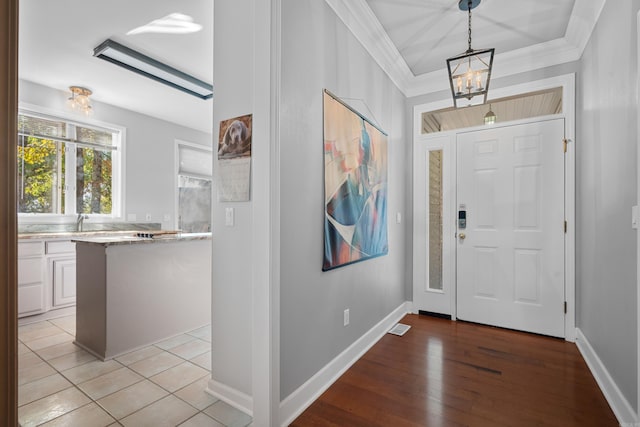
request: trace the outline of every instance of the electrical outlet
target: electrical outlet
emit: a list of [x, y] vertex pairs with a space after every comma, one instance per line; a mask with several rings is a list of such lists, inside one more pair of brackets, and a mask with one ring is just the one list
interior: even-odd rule
[[147, 221], [151, 221], [152, 219], [152, 215], [149, 213], [148, 212], [145, 216], [145, 220]]
[[343, 315], [343, 322], [344, 326], [350, 325], [349, 324], [350, 320], [349, 317], [350, 313], [349, 309], [345, 309]]
[[166, 212], [163, 216], [163, 221], [165, 222], [169, 222], [171, 219], [171, 215], [167, 213]]

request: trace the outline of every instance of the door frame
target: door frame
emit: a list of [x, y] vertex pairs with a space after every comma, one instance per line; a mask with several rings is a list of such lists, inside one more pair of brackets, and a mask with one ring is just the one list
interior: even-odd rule
[[[567, 223], [564, 252], [565, 260], [565, 300], [567, 304], [567, 311], [565, 317], [565, 341], [574, 342], [576, 338], [575, 257], [575, 195], [576, 189], [575, 168], [575, 73], [559, 76], [491, 90], [491, 95], [493, 99], [515, 96], [536, 91], [541, 91], [559, 87], [563, 88], [562, 107], [562, 113], [553, 117], [565, 119], [565, 137], [568, 141], [565, 159], [565, 216]], [[416, 155], [419, 151], [420, 145], [425, 143], [435, 135], [442, 137], [464, 131], [484, 129], [484, 126], [453, 130], [434, 134], [421, 134], [421, 119], [423, 113], [450, 107], [452, 102], [449, 98], [414, 106], [413, 113], [413, 151], [414, 163], [413, 178], [415, 195], [417, 190], [415, 183], [418, 175]], [[417, 265], [424, 264], [424, 260], [419, 257], [420, 251], [415, 250], [420, 244], [414, 236], [413, 266], [414, 272]], [[413, 229], [418, 231], [421, 226], [417, 224], [421, 217], [416, 214], [418, 208], [414, 202]], [[452, 303], [452, 319], [455, 319], [455, 303]], [[528, 120], [510, 122], [510, 124], [532, 121]], [[455, 289], [452, 293], [452, 300], [455, 301]], [[417, 278], [414, 273], [414, 287]], [[545, 119], [541, 117], [534, 120]]]
[[0, 222], [4, 236], [0, 241], [0, 276], [2, 280], [0, 287], [0, 358], [0, 419], [4, 419], [7, 425], [17, 425], [18, 419], [17, 348], [17, 235], [16, 176], [16, 137], [17, 133], [18, 91], [18, 0], [0, 0], [0, 23], [7, 30], [0, 32], [0, 93], [0, 163], [0, 176]]
[[[637, 317], [637, 399], [637, 411], [640, 415], [640, 314]], [[636, 285], [637, 292], [636, 309], [640, 308], [640, 235], [637, 228], [636, 233], [637, 244], [636, 267], [636, 272], [637, 276]], [[637, 171], [640, 171], [640, 107], [638, 102], [636, 102], [637, 132], [637, 147], [639, 147], [637, 151]], [[640, 11], [638, 11], [636, 18], [636, 37], [638, 49], [637, 64], [637, 70], [640, 70]], [[636, 204], [640, 206], [640, 172], [637, 175], [637, 197]], [[636, 100], [640, 99], [640, 73], [637, 73], [637, 89], [636, 87], [637, 95]]]

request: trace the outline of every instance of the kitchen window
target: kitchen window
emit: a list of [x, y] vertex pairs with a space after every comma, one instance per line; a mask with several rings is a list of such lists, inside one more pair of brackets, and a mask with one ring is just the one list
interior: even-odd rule
[[120, 216], [120, 174], [122, 158], [122, 129], [97, 126], [20, 110], [18, 117], [18, 145], [17, 149], [18, 191], [18, 214], [29, 214], [39, 217], [46, 215], [81, 215], [101, 216], [111, 218]]

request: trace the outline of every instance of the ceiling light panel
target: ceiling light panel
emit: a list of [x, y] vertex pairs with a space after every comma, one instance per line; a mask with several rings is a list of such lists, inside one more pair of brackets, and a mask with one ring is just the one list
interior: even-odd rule
[[190, 75], [116, 42], [109, 38], [94, 49], [94, 56], [120, 66], [127, 69], [202, 99], [210, 99], [213, 95], [213, 86]]

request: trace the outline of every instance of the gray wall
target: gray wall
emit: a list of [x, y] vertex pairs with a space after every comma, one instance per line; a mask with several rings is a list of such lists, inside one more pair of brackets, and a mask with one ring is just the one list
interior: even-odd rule
[[[213, 380], [247, 395], [252, 396], [252, 305], [253, 301], [252, 276], [253, 263], [252, 254], [252, 207], [255, 201], [245, 202], [218, 202], [215, 188], [212, 209], [213, 246], [212, 257], [212, 375]], [[247, 114], [254, 113], [254, 127], [255, 131], [254, 90], [253, 43], [254, 32], [252, 19], [248, 19], [247, 12], [253, 9], [253, 0], [216, 0], [214, 4], [214, 81], [216, 92], [213, 108], [214, 132], [217, 136], [220, 121]], [[225, 227], [225, 208], [233, 208], [235, 213], [235, 226]], [[269, 160], [256, 158], [255, 152], [252, 159], [252, 167], [255, 171], [256, 161], [264, 162]], [[252, 145], [260, 143], [261, 136], [253, 132]], [[217, 168], [217, 155], [214, 154], [214, 175]]]
[[[405, 283], [409, 275], [405, 269], [405, 259], [411, 255], [406, 249], [407, 222], [395, 223], [396, 212], [407, 214], [407, 197], [406, 186], [410, 179], [408, 167], [411, 145], [406, 130], [407, 117], [404, 112], [404, 97], [324, 1], [312, 0], [282, 0], [282, 15], [281, 161], [281, 398], [285, 398], [393, 310], [406, 300]], [[388, 134], [389, 200], [388, 209], [389, 255], [358, 263], [326, 272], [321, 271], [323, 255], [323, 162], [322, 91], [325, 87], [369, 116], [367, 108]], [[351, 317], [349, 326], [343, 327], [343, 310], [349, 308]]]
[[636, 16], [640, 2], [636, 0], [621, 0], [607, 2], [581, 60], [577, 86], [577, 213], [577, 324], [584, 334], [633, 408], [637, 407], [637, 299], [636, 288], [637, 234], [631, 227], [631, 206], [637, 204], [637, 114], [636, 92], [637, 70]]
[[[136, 214], [138, 222], [145, 222], [146, 213], [152, 214], [151, 222], [161, 223], [164, 229], [174, 229], [175, 191], [174, 162], [175, 139], [211, 146], [211, 135], [166, 121], [92, 100], [94, 107], [94, 113], [89, 120], [97, 120], [126, 128], [125, 157], [126, 168], [125, 173], [125, 195], [123, 220], [127, 220], [127, 214]], [[67, 113], [66, 101], [68, 93], [27, 81], [21, 80], [19, 86], [19, 98], [20, 102], [43, 107], [49, 110]], [[163, 221], [163, 214], [171, 214], [171, 221]], [[77, 120], [82, 122], [85, 116], [79, 115]]]

